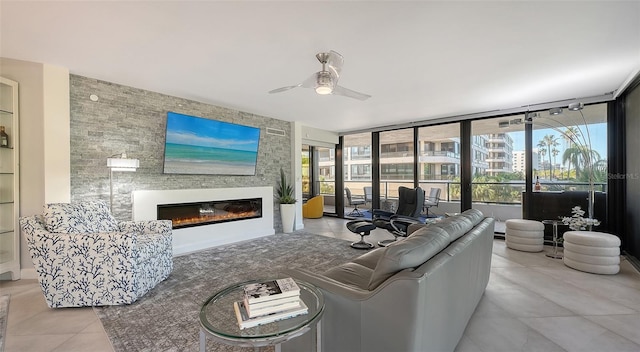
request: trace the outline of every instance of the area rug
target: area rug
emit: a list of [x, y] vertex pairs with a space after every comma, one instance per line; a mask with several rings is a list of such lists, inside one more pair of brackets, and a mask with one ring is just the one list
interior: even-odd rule
[[[174, 269], [169, 278], [159, 284], [147, 294], [131, 305], [99, 307], [94, 308], [104, 327], [116, 351], [197, 351], [199, 340], [199, 311], [203, 302], [214, 293], [231, 284], [252, 279], [275, 277], [284, 269], [298, 267], [317, 272], [322, 272], [334, 266], [349, 261], [364, 252], [351, 248], [348, 241], [317, 235], [303, 231], [299, 231], [289, 234], [278, 234], [257, 239], [218, 247], [174, 258]], [[247, 351], [245, 349], [224, 345], [208, 339], [207, 351]]]
[[4, 295], [0, 295], [0, 352], [4, 351], [5, 338], [6, 334], [6, 330], [8, 317], [9, 303], [10, 299], [10, 295], [6, 294], [2, 294]]

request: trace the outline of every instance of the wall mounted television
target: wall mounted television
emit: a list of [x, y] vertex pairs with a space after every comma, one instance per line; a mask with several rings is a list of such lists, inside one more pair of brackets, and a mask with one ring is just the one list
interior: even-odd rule
[[230, 123], [172, 112], [168, 112], [167, 116], [164, 161], [164, 174], [200, 174], [223, 175], [255, 175], [260, 134], [259, 128]]

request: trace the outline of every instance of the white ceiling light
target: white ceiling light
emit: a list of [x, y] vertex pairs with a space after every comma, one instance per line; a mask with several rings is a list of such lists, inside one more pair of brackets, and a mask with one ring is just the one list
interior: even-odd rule
[[552, 115], [558, 115], [562, 113], [562, 108], [552, 108], [550, 109], [549, 110], [549, 114]]
[[572, 103], [568, 105], [568, 110], [573, 111], [575, 111], [582, 110], [584, 106], [585, 105], [581, 102], [575, 102], [577, 103]]
[[316, 93], [323, 95], [331, 94], [332, 92], [332, 88], [329, 86], [319, 86], [315, 88]]

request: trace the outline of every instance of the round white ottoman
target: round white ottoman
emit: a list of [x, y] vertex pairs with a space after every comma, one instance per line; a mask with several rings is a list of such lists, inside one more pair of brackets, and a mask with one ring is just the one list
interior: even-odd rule
[[599, 274], [617, 274], [620, 269], [619, 265], [620, 261], [620, 239], [614, 235], [592, 231], [569, 231], [564, 233], [563, 238], [564, 254], [563, 261], [566, 266], [582, 271]]
[[505, 222], [506, 227], [505, 236], [505, 240], [507, 247], [512, 249], [529, 252], [539, 252], [543, 250], [544, 242], [544, 225], [539, 221], [520, 219], [510, 219]]

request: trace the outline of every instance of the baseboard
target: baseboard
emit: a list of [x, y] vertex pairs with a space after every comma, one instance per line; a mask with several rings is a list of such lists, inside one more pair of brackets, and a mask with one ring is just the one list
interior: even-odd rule
[[21, 269], [20, 273], [21, 275], [21, 279], [34, 279], [34, 280], [38, 278], [37, 275], [35, 268], [30, 268], [26, 269]]
[[639, 272], [640, 272], [640, 260], [637, 258], [629, 254], [625, 251], [625, 257], [634, 268]]

